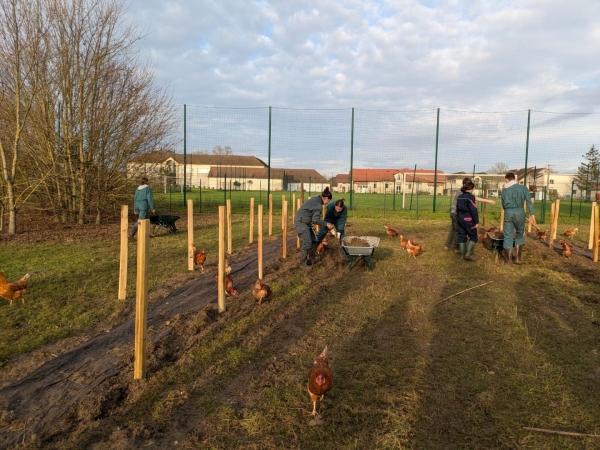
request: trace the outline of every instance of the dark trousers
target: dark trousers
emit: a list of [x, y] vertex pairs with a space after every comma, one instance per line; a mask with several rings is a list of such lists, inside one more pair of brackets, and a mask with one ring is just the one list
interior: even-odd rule
[[458, 226], [458, 216], [454, 213], [450, 213], [451, 221], [451, 229], [446, 240], [445, 247], [449, 247], [453, 246], [454, 248], [458, 249], [458, 242], [459, 237]]
[[294, 222], [296, 230], [301, 242], [301, 250], [309, 251], [312, 247], [312, 246], [317, 244], [317, 237], [315, 232], [311, 225], [300, 222]]
[[477, 242], [478, 238], [477, 228], [473, 228], [474, 224], [470, 217], [464, 218], [458, 217], [458, 235], [459, 233], [458, 243], [467, 243], [467, 236], [471, 242]]

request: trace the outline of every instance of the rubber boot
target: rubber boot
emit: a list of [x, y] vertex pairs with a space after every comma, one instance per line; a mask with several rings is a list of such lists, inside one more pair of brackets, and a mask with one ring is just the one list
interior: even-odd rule
[[320, 260], [320, 258], [318, 254], [316, 252], [318, 245], [317, 243], [313, 244], [311, 248], [308, 252], [308, 256], [307, 260], [310, 262], [312, 262]]
[[475, 261], [475, 259], [473, 256], [473, 251], [475, 247], [476, 243], [475, 241], [469, 241], [466, 245], [466, 253], [463, 257], [464, 260], [471, 261]]
[[300, 268], [301, 268], [305, 270], [311, 270], [312, 268], [307, 264], [308, 252], [305, 250], [301, 250], [300, 257]]
[[512, 250], [507, 249], [503, 249], [503, 263], [506, 264], [510, 264], [511, 262], [511, 256]]
[[524, 260], [522, 258], [522, 251], [523, 245], [517, 245], [516, 248], [516, 257], [514, 263], [517, 264], [523, 264], [524, 262]]
[[461, 257], [462, 258], [464, 258], [466, 254], [466, 243], [459, 243], [459, 249]]
[[136, 223], [132, 228], [128, 234], [128, 238], [133, 241], [138, 229], [138, 226], [137, 221]]

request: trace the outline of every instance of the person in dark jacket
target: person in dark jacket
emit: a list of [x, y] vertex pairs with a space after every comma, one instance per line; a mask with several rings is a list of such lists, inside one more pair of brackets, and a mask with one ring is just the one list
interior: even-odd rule
[[[478, 238], [477, 228], [479, 220], [478, 215], [476, 200], [472, 193], [474, 189], [474, 183], [470, 181], [463, 185], [461, 189], [462, 193], [458, 196], [456, 209], [457, 213], [459, 238], [458, 237], [459, 248], [461, 253], [462, 259], [469, 261], [474, 261], [473, 255], [473, 251]], [[467, 244], [467, 237], [470, 239]]]
[[136, 190], [134, 197], [134, 212], [138, 217], [135, 221], [135, 223], [129, 234], [129, 237], [132, 241], [138, 229], [138, 220], [143, 219], [147, 219], [149, 210], [153, 213], [155, 213], [155, 209], [152, 191], [148, 184], [148, 177], [143, 177], [140, 184]]
[[511, 261], [511, 255], [513, 244], [514, 243], [516, 247], [516, 255], [515, 264], [522, 264], [522, 249], [525, 242], [524, 234], [525, 220], [524, 201], [527, 204], [530, 214], [529, 220], [532, 225], [536, 224], [534, 205], [531, 200], [531, 196], [527, 187], [517, 183], [515, 174], [510, 172], [505, 175], [505, 183], [501, 191], [502, 205], [504, 212], [504, 219], [503, 262], [508, 265]]
[[[345, 226], [347, 218], [347, 208], [344, 203], [344, 199], [342, 198], [333, 203], [330, 202], [327, 206], [324, 221], [333, 225], [340, 234], [338, 239], [343, 239], [345, 235]], [[321, 227], [317, 238], [317, 242], [320, 243], [326, 235], [329, 229], [325, 227]]]
[[332, 229], [333, 225], [321, 219], [322, 210], [322, 206], [328, 204], [332, 198], [332, 194], [327, 186], [320, 196], [314, 197], [306, 201], [297, 211], [294, 218], [294, 225], [301, 242], [300, 267], [306, 270], [312, 269], [308, 266], [307, 261], [315, 252], [317, 245], [317, 236], [312, 226], [315, 224], [328, 229]]

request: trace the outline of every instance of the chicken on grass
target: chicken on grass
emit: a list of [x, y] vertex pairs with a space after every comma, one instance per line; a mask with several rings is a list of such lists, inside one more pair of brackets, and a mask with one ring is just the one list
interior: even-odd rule
[[317, 410], [316, 408], [317, 400], [321, 399], [322, 400], [324, 396], [333, 386], [333, 374], [328, 365], [327, 352], [327, 345], [320, 355], [315, 359], [313, 367], [310, 369], [308, 377], [308, 389], [313, 405], [312, 415], [317, 416]]

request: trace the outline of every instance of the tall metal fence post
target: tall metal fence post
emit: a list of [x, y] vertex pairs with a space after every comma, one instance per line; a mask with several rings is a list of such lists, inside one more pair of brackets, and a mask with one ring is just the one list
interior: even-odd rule
[[350, 209], [353, 210], [353, 158], [354, 136], [354, 108], [352, 108], [351, 121], [351, 130], [350, 153], [350, 170], [349, 183], [350, 205]]
[[[526, 140], [525, 163], [523, 184], [526, 188], [527, 186], [527, 175], [528, 153], [529, 142], [530, 128], [530, 121], [531, 111], [529, 108], [528, 113], [527, 127]], [[535, 180], [534, 178], [534, 182], [535, 184]]]
[[437, 108], [437, 117], [436, 134], [435, 153], [434, 176], [434, 188], [433, 209], [434, 214], [436, 211], [437, 186], [437, 178], [438, 156], [439, 133], [440, 113], [440, 108]]
[[186, 206], [186, 163], [187, 143], [186, 122], [186, 117], [187, 111], [186, 104], [184, 104], [184, 113], [183, 122], [184, 128], [183, 132], [184, 136], [183, 143], [184, 158], [183, 177], [183, 205]]
[[267, 198], [269, 198], [270, 191], [271, 187], [271, 153], [272, 131], [272, 108], [273, 107], [269, 106], [269, 115], [268, 138], [268, 174], [267, 172], [268, 177], [267, 184], [268, 182], [267, 189]]

